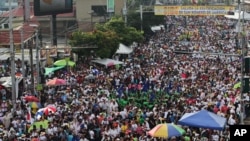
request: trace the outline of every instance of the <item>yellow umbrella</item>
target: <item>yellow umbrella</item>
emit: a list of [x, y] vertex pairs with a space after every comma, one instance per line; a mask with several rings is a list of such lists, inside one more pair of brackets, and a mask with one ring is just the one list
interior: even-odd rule
[[233, 87], [235, 89], [242, 87], [241, 86], [241, 82], [236, 83]]

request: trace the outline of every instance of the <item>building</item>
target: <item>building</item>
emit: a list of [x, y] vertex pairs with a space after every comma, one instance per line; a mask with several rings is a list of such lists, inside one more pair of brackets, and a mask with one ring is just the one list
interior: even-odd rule
[[75, 0], [76, 10], [76, 18], [78, 22], [79, 28], [80, 28], [85, 31], [88, 29], [92, 29], [94, 23], [99, 22], [104, 22], [108, 19], [110, 15], [114, 14], [117, 15], [121, 15], [122, 13], [122, 8], [123, 10], [125, 0], [114, 0], [114, 12], [110, 13], [107, 13], [107, 0]]

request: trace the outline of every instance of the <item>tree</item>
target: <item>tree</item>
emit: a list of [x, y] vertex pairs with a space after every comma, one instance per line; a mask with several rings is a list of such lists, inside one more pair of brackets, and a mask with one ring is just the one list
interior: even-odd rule
[[126, 45], [130, 45], [134, 42], [139, 42], [143, 41], [143, 34], [139, 31], [132, 27], [127, 27], [121, 17], [113, 17], [109, 22], [102, 24], [96, 24], [95, 26], [95, 30], [92, 32], [87, 32], [77, 31], [72, 34], [69, 42], [71, 46], [83, 46], [94, 45], [98, 47], [99, 48], [85, 49], [73, 49], [73, 52], [78, 54], [80, 56], [87, 56], [91, 54], [91, 51], [94, 51], [96, 55], [102, 58], [109, 58], [115, 53], [119, 46], [119, 43], [122, 43]]

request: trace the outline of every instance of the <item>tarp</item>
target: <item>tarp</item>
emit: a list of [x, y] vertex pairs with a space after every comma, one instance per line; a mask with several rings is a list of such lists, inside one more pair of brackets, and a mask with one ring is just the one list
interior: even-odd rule
[[197, 112], [191, 113], [185, 113], [178, 122], [178, 124], [186, 126], [196, 127], [200, 128], [204, 128], [218, 130], [223, 130], [225, 128], [226, 122], [226, 118], [219, 116], [213, 113], [206, 110], [202, 110]]
[[51, 73], [64, 67], [65, 66], [57, 66], [59, 67], [46, 68], [45, 69], [45, 75], [49, 75]]
[[123, 64], [123, 62], [111, 59], [107, 58], [103, 59], [93, 60], [91, 62], [97, 63], [103, 65], [107, 67], [113, 65], [118, 65]]
[[129, 47], [125, 46], [125, 45], [120, 43], [119, 46], [118, 51], [117, 49], [116, 54], [129, 54], [133, 52], [133, 49]]
[[240, 16], [240, 19], [243, 19], [244, 17], [244, 20], [250, 20], [250, 14], [244, 11], [241, 11], [239, 15], [239, 11], [237, 9], [234, 13], [234, 15], [225, 15], [226, 18], [238, 20]]

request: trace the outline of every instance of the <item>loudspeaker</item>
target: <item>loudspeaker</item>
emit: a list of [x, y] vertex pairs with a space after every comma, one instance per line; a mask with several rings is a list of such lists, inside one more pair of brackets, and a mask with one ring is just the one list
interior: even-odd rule
[[244, 56], [244, 73], [250, 73], [250, 56], [246, 56], [245, 58]]
[[245, 76], [243, 79], [243, 91], [241, 92], [245, 93], [248, 93], [249, 91], [249, 77]]

